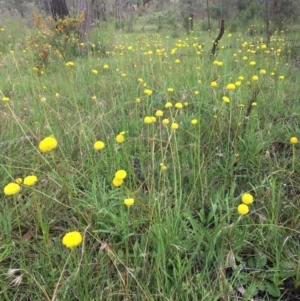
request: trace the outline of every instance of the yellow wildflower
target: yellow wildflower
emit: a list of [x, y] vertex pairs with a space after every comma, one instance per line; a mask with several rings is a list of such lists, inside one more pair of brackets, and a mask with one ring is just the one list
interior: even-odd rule
[[7, 184], [4, 188], [4, 194], [10, 196], [8, 195], [13, 195], [18, 193], [21, 189], [20, 185], [16, 183], [10, 182], [12, 183]]
[[81, 233], [77, 231], [72, 231], [74, 232], [69, 232], [65, 234], [62, 240], [62, 244], [66, 246], [68, 248], [72, 248], [78, 246], [82, 241], [82, 237]]
[[45, 138], [39, 143], [39, 147], [40, 151], [44, 152], [48, 152], [56, 148], [58, 144], [57, 140], [52, 136], [50, 136]]
[[38, 178], [34, 175], [29, 176], [25, 177], [23, 183], [25, 184], [23, 185], [29, 186], [33, 186], [38, 180]]
[[105, 146], [104, 142], [103, 142], [99, 140], [100, 141], [96, 141], [94, 144], [94, 149], [97, 150], [101, 150], [105, 148]]

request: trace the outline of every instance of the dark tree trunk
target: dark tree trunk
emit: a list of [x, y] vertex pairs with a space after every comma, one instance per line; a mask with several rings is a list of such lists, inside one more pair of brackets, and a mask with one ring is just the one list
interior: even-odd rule
[[190, 14], [190, 26], [192, 32], [194, 29], [194, 18], [193, 14]]
[[146, 4], [152, 1], [150, 0], [143, 0], [143, 6], [145, 7]]
[[85, 42], [88, 38], [91, 30], [92, 8], [91, 10], [92, 0], [77, 0], [77, 10], [78, 14], [84, 13], [84, 20], [80, 25], [79, 31], [80, 35], [80, 38], [81, 42]]
[[52, 16], [54, 19], [55, 20], [69, 16], [69, 13], [67, 5], [65, 0], [46, 0], [46, 2], [50, 1], [50, 7]]
[[211, 29], [210, 22], [210, 18], [209, 5], [208, 0], [206, 0], [207, 12], [208, 25], [208, 29], [209, 35], [210, 36]]

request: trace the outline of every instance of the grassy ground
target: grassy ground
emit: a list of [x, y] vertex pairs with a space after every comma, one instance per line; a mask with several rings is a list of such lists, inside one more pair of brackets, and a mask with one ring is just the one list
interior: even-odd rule
[[[0, 110], [0, 164], [1, 168], [0, 251], [0, 300], [68, 300], [247, 300], [261, 298], [265, 300], [298, 300], [300, 283], [299, 222], [300, 175], [299, 144], [290, 144], [290, 138], [299, 136], [299, 105], [300, 79], [297, 47], [289, 39], [289, 30], [275, 34], [265, 50], [263, 36], [226, 32], [219, 45], [215, 58], [210, 58], [212, 39], [219, 33], [215, 30], [210, 38], [204, 31], [188, 35], [178, 32], [179, 38], [172, 37], [172, 32], [126, 34], [114, 31], [111, 24], [93, 33], [91, 44], [76, 45], [74, 50], [88, 53], [77, 57], [69, 43], [62, 47], [61, 40], [21, 27], [6, 25], [0, 33], [1, 97]], [[23, 184], [19, 193], [9, 196], [2, 193], [6, 184], [29, 175], [37, 175], [38, 183], [29, 187]], [[65, 233], [76, 230], [82, 234], [83, 242], [75, 248], [67, 249], [61, 242]], [[249, 193], [255, 198], [248, 214], [242, 215], [236, 211], [244, 193]], [[50, 152], [41, 152], [38, 147], [41, 140], [52, 135], [58, 140], [58, 147]], [[117, 188], [111, 183], [117, 170], [124, 170], [128, 173], [122, 185]], [[163, 117], [156, 117], [156, 122], [146, 124], [143, 118], [156, 115], [157, 110], [163, 110]], [[97, 151], [93, 146], [98, 139], [105, 143], [105, 148]], [[115, 137], [124, 131], [125, 143], [117, 143]], [[134, 205], [128, 208], [123, 201], [133, 197]], [[236, 85], [234, 90], [228, 90], [230, 82]], [[75, 66], [65, 66], [70, 60]], [[164, 108], [169, 101], [173, 107]], [[163, 124], [163, 119], [168, 119], [169, 124]]]

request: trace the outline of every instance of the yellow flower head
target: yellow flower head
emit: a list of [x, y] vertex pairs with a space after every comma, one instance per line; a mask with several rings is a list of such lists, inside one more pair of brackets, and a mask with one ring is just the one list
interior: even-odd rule
[[99, 140], [100, 141], [96, 141], [94, 144], [94, 149], [97, 150], [101, 150], [105, 148], [105, 146], [104, 142], [103, 142]]
[[132, 198], [128, 198], [124, 200], [124, 204], [128, 207], [132, 206], [134, 203], [134, 199]]
[[213, 87], [217, 87], [217, 83], [218, 82], [214, 81], [210, 83], [210, 86]]
[[239, 76], [238, 78], [240, 81], [244, 80], [244, 77], [243, 76]]
[[152, 122], [155, 123], [156, 121], [156, 117], [155, 116], [151, 116]]
[[284, 76], [279, 76], [279, 79], [284, 80]]
[[55, 95], [56, 98], [59, 98], [60, 96], [59, 92], [58, 94], [57, 92]]
[[171, 108], [172, 107], [172, 103], [171, 102], [167, 102], [165, 105], [165, 108]]
[[157, 110], [155, 114], [156, 117], [162, 117], [163, 115], [163, 111], [161, 110]]
[[25, 184], [23, 185], [29, 186], [33, 186], [38, 180], [38, 178], [34, 175], [29, 176], [25, 177], [23, 183]]
[[230, 99], [228, 97], [224, 96], [222, 98], [224, 102], [229, 103], [230, 101]]
[[258, 76], [254, 75], [252, 77], [253, 82], [254, 81], [258, 81]]
[[177, 130], [179, 127], [178, 123], [172, 123], [171, 126], [172, 131], [173, 130]]
[[244, 215], [248, 213], [249, 211], [249, 207], [245, 204], [240, 204], [237, 208], [237, 210], [239, 214]]
[[235, 84], [231, 83], [227, 85], [226, 88], [228, 90], [235, 90], [236, 86], [235, 88]]
[[169, 119], [166, 118], [162, 120], [162, 124], [165, 125], [169, 124]]
[[140, 103], [141, 101], [141, 99], [140, 98], [136, 98], [136, 103]]
[[116, 137], [116, 142], [119, 143], [123, 143], [125, 140], [125, 138], [123, 134], [118, 134]]
[[72, 248], [78, 246], [82, 241], [82, 237], [81, 233], [77, 231], [72, 231], [74, 232], [69, 232], [65, 234], [62, 240], [62, 244], [66, 246], [68, 248]]
[[151, 96], [153, 92], [151, 92], [153, 91], [149, 89], [145, 89], [144, 92], [146, 95]]
[[66, 63], [66, 66], [70, 67], [74, 66], [74, 62], [70, 61]]
[[180, 62], [179, 58], [178, 60], [177, 58], [175, 61], [175, 64], [179, 64]]
[[57, 140], [54, 137], [50, 136], [45, 138], [39, 143], [39, 148], [41, 152], [48, 152], [56, 148], [58, 144]]
[[251, 61], [249, 64], [252, 66], [255, 66], [256, 64], [256, 62], [255, 61]]
[[8, 97], [2, 97], [2, 101], [6, 102], [10, 100], [10, 98]]
[[172, 88], [168, 88], [167, 91], [171, 93], [172, 92], [175, 90]]
[[109, 70], [109, 65], [105, 64], [103, 65], [103, 69], [107, 70], [108, 68]]
[[8, 195], [13, 195], [18, 193], [21, 189], [20, 185], [16, 183], [10, 182], [12, 183], [7, 184], [4, 188], [4, 194], [10, 196]]
[[253, 196], [251, 195], [252, 194], [246, 193], [242, 195], [242, 202], [247, 205], [252, 204], [254, 200]]
[[94, 69], [93, 68], [92, 73], [97, 74], [98, 74], [98, 70]]
[[266, 74], [266, 70], [264, 69], [262, 69], [258, 72], [263, 75]]
[[293, 144], [297, 144], [298, 142], [298, 138], [296, 137], [291, 137], [290, 139], [290, 143]]
[[182, 103], [177, 102], [175, 105], [175, 108], [180, 109], [184, 108], [183, 107]]
[[118, 170], [115, 174], [115, 178], [119, 179], [123, 179], [122, 180], [126, 178], [127, 174], [128, 173], [124, 170]]
[[144, 123], [147, 124], [151, 124], [153, 121], [151, 116], [146, 116], [144, 119]]
[[247, 56], [243, 56], [243, 58], [241, 58], [245, 61], [249, 59], [248, 58]]
[[118, 187], [122, 185], [123, 183], [123, 179], [114, 178], [112, 182], [112, 184], [116, 187]]
[[23, 179], [22, 178], [18, 178], [15, 180], [17, 184], [21, 184], [23, 181]]
[[190, 123], [194, 125], [198, 123], [197, 119], [193, 119], [190, 121], [192, 122]]

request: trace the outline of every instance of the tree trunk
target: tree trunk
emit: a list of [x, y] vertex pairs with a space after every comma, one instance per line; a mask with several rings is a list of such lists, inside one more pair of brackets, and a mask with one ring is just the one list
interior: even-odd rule
[[208, 0], [206, 0], [207, 12], [208, 27], [209, 36], [210, 36], [211, 30], [210, 22], [210, 18], [209, 5]]
[[84, 17], [84, 21], [80, 24], [79, 30], [80, 36], [80, 41], [82, 42], [86, 42], [90, 34], [91, 30], [92, 8], [91, 10], [92, 0], [77, 0], [77, 10], [78, 14], [79, 14], [83, 13]]
[[50, 3], [50, 7], [52, 16], [54, 20], [55, 20], [69, 16], [69, 12], [65, 0], [45, 0], [45, 5]]

